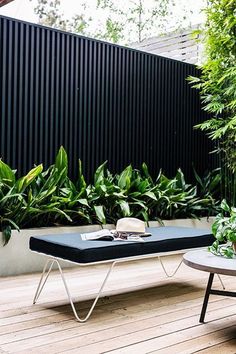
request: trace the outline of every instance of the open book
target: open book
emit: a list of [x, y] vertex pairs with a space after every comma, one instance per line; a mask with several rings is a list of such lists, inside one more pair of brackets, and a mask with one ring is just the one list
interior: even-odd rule
[[118, 232], [114, 230], [103, 229], [98, 231], [87, 233], [81, 234], [81, 239], [85, 241], [90, 240], [94, 240], [113, 241], [133, 241], [144, 242], [143, 236], [146, 237], [152, 235], [149, 233], [142, 234], [128, 233], [124, 233]]

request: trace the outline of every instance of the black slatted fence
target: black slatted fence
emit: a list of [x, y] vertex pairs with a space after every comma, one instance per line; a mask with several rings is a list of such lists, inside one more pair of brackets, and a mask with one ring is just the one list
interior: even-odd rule
[[76, 175], [78, 157], [82, 159], [85, 175], [89, 178], [99, 164], [106, 160], [111, 171], [119, 171], [131, 162], [134, 167], [140, 167], [143, 160], [147, 163], [152, 174], [156, 175], [160, 167], [171, 178], [174, 174], [177, 168], [181, 167], [188, 178], [192, 179], [192, 163], [200, 173], [209, 167], [209, 141], [203, 134], [193, 129], [194, 125], [206, 118], [200, 109], [198, 93], [190, 87], [186, 80], [187, 75], [198, 75], [198, 70], [192, 65], [127, 48], [4, 17], [0, 17], [0, 146], [0, 156], [22, 175], [34, 165], [43, 162], [46, 167], [53, 162], [58, 148], [63, 144], [69, 155], [71, 177]]

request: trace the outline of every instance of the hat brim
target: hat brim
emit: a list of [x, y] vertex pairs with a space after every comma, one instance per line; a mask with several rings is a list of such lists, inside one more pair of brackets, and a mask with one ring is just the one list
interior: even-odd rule
[[140, 232], [126, 231], [117, 231], [116, 229], [116, 232], [121, 233], [126, 233], [131, 234], [135, 236], [146, 237], [151, 236], [151, 233], [146, 233], [146, 232], [144, 233]]

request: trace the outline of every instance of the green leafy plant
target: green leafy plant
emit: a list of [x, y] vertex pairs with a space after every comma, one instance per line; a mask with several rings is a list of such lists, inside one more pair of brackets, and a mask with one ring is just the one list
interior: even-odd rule
[[[236, 199], [236, 116], [235, 112], [236, 106], [236, 70], [235, 66], [236, 56], [236, 46], [235, 35], [236, 31], [235, 10], [235, 0], [209, 0], [207, 8], [205, 9], [206, 17], [206, 23], [201, 32], [205, 51], [203, 64], [200, 66], [201, 72], [200, 78], [194, 77], [190, 77], [189, 79], [193, 87], [199, 90], [204, 110], [209, 113], [209, 119], [196, 126], [207, 133], [214, 142], [216, 147], [215, 151], [219, 156], [219, 165], [222, 169], [221, 173], [224, 175], [222, 193], [227, 198], [231, 205], [235, 205]], [[230, 173], [231, 177], [227, 177]]]
[[210, 251], [216, 255], [220, 255], [229, 258], [233, 258], [235, 254], [235, 248], [234, 243], [236, 246], [236, 208], [229, 206], [225, 200], [222, 200], [221, 206], [222, 212], [217, 215], [214, 223], [212, 226], [212, 232], [216, 239], [216, 241], [209, 248]]
[[165, 219], [182, 218], [188, 217], [193, 218], [198, 218], [204, 215], [209, 216], [209, 212], [211, 212], [210, 215], [214, 214], [214, 207], [213, 198], [210, 193], [204, 196], [197, 193], [197, 187], [186, 183], [183, 172], [179, 168], [175, 176], [172, 180], [160, 173], [157, 182], [157, 203], [155, 206], [156, 210], [155, 213]]
[[26, 205], [23, 195], [26, 189], [35, 179], [42, 169], [42, 164], [29, 171], [27, 175], [16, 180], [15, 175], [11, 168], [0, 159], [0, 227], [2, 231], [3, 235], [3, 240], [4, 244], [8, 244], [11, 234], [11, 229], [13, 228], [19, 230], [19, 221], [21, 217], [23, 217], [24, 213], [23, 211]]
[[[212, 195], [213, 187], [213, 183], [211, 184], [212, 188], [204, 197], [197, 196], [197, 187], [186, 183], [184, 177], [183, 172], [179, 169], [176, 175], [173, 179], [169, 179], [160, 171], [155, 181], [152, 178], [149, 173], [148, 168], [144, 162], [141, 170], [133, 169], [131, 165], [127, 167], [119, 174], [112, 175], [107, 168], [107, 163], [103, 163], [96, 171], [93, 185], [88, 186], [87, 190], [88, 194], [88, 202], [93, 211], [93, 220], [103, 223], [110, 222], [114, 222], [118, 219], [125, 216], [132, 216], [140, 218], [146, 221], [151, 220], [171, 219], [174, 218], [186, 217], [197, 218], [204, 215], [215, 215], [215, 201]], [[205, 193], [207, 187], [205, 185]]]
[[202, 177], [197, 173], [195, 169], [193, 169], [194, 174], [197, 184], [196, 183], [197, 189], [197, 194], [200, 199], [207, 199], [211, 200], [211, 203], [209, 202], [207, 207], [208, 211], [208, 216], [213, 215], [214, 215], [220, 211], [220, 202], [221, 192], [222, 180], [221, 169], [219, 168], [213, 169], [215, 170], [205, 172]]
[[67, 171], [65, 166], [62, 166], [62, 155], [66, 154], [63, 148], [61, 147], [56, 158], [56, 163], [50, 167], [47, 171], [43, 172], [43, 166], [41, 165], [35, 167], [24, 176], [16, 180], [15, 175], [8, 165], [0, 161], [0, 229], [2, 230], [4, 239], [4, 244], [8, 243], [11, 235], [11, 229], [13, 228], [19, 230], [20, 227], [30, 227], [50, 225], [55, 224], [60, 215], [71, 222], [70, 218], [60, 207], [60, 202], [53, 200], [53, 197], [57, 194], [60, 187], [66, 178]]
[[198, 182], [204, 191], [199, 195], [197, 186], [186, 183], [183, 172], [179, 169], [173, 179], [169, 179], [160, 170], [155, 181], [150, 174], [147, 165], [143, 162], [141, 170], [136, 169], [129, 165], [119, 174], [113, 174], [108, 170], [106, 161], [95, 170], [93, 183], [87, 185], [82, 172], [82, 164], [79, 160], [77, 181], [72, 181], [68, 176], [68, 155], [62, 146], [58, 152], [54, 163], [45, 172], [42, 165], [36, 166], [23, 177], [16, 179], [14, 171], [0, 159], [0, 229], [3, 233], [5, 245], [10, 239], [12, 229], [58, 225], [79, 225], [97, 223], [103, 224], [108, 223], [114, 223], [122, 217], [131, 216], [139, 218], [146, 221], [168, 219], [184, 217], [200, 217], [215, 212], [213, 194], [216, 181], [216, 175], [208, 184], [209, 179], [202, 179], [198, 176]]
[[[91, 208], [88, 203], [88, 199], [87, 186], [84, 177], [82, 173], [82, 165], [79, 159], [78, 178], [75, 184], [66, 175], [63, 185], [58, 191], [57, 195], [52, 198], [59, 203], [61, 209], [69, 218], [69, 224], [88, 224], [92, 223], [91, 215]], [[66, 219], [62, 220], [61, 219], [60, 223], [65, 223]]]

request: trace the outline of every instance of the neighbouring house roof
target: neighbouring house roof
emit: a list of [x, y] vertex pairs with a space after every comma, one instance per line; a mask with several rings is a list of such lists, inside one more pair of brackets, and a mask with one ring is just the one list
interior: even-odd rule
[[0, 0], [0, 7], [1, 7], [8, 4], [9, 3], [13, 1], [14, 0]]
[[194, 64], [199, 64], [202, 54], [202, 45], [195, 40], [200, 37], [198, 35], [194, 37], [192, 34], [193, 30], [195, 30], [200, 26], [195, 26], [188, 29], [170, 33], [163, 36], [149, 38], [141, 42], [131, 43], [129, 46], [136, 49], [151, 53], [170, 58]]

